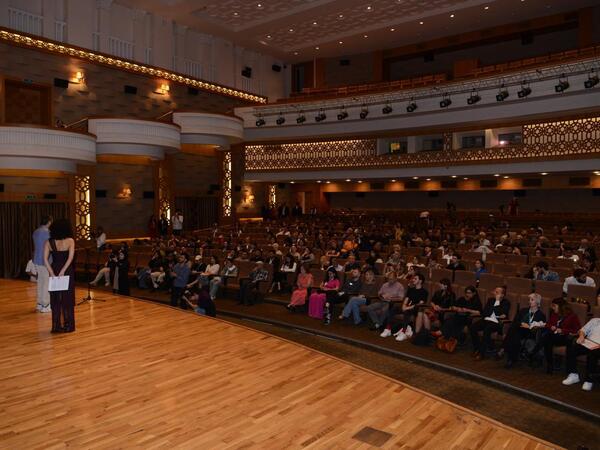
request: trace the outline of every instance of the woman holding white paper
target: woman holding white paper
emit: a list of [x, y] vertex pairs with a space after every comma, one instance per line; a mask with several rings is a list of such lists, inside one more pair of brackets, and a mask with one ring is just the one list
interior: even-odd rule
[[[52, 223], [50, 227], [50, 238], [46, 243], [44, 249], [44, 262], [51, 278], [50, 285], [50, 299], [52, 311], [52, 333], [75, 331], [74, 308], [75, 304], [74, 279], [74, 262], [75, 244], [71, 226], [69, 220], [61, 219]], [[51, 279], [55, 277], [67, 277], [62, 279]], [[61, 286], [61, 281], [66, 283]], [[52, 260], [50, 264], [50, 255]]]

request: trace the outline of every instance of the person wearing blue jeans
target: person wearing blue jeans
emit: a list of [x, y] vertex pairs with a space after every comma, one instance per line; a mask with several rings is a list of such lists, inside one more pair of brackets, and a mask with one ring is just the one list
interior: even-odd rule
[[377, 297], [378, 293], [374, 272], [369, 268], [364, 274], [364, 281], [362, 284], [358, 295], [350, 296], [348, 301], [345, 306], [339, 319], [349, 318], [352, 313], [354, 324], [359, 325], [362, 321], [360, 314], [360, 306], [365, 305], [369, 299]]

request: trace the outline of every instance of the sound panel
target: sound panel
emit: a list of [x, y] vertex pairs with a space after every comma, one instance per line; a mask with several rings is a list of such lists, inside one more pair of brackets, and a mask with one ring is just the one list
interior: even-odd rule
[[64, 88], [68, 88], [69, 82], [69, 81], [65, 79], [55, 78], [54, 79], [54, 85], [55, 87]]
[[588, 177], [570, 177], [569, 180], [569, 186], [588, 186], [590, 183], [590, 178]]
[[272, 70], [275, 72], [281, 72], [282, 68], [281, 66], [277, 64], [273, 64], [272, 66]]
[[541, 187], [542, 185], [542, 179], [540, 178], [526, 178], [525, 180], [524, 178], [522, 183], [523, 187]]
[[154, 199], [155, 197], [155, 192], [153, 191], [143, 191], [143, 199]]
[[133, 95], [137, 94], [137, 87], [129, 85], [124, 85], [124, 93]]
[[498, 184], [498, 181], [495, 179], [490, 179], [486, 180], [480, 180], [480, 187], [483, 188], [496, 188]]
[[95, 192], [96, 199], [97, 198], [106, 198], [107, 196], [107, 190], [99, 189]]

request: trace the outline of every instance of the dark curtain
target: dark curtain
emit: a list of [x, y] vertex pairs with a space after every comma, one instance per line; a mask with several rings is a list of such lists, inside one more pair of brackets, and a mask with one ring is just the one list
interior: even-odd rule
[[56, 218], [69, 218], [69, 203], [34, 203], [0, 202], [0, 277], [13, 278], [19, 277], [23, 272], [28, 260], [31, 259], [33, 250], [32, 233], [40, 224], [42, 216], [50, 215]]
[[184, 226], [185, 230], [194, 230], [211, 227], [214, 223], [218, 221], [218, 203], [219, 199], [216, 197], [176, 197], [175, 202], [175, 208], [181, 210], [184, 217]]

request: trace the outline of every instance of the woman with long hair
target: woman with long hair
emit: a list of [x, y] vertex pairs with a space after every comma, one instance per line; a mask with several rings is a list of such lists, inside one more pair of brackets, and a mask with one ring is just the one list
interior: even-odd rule
[[296, 283], [297, 287], [292, 293], [291, 300], [287, 307], [289, 310], [293, 311], [297, 306], [301, 306], [305, 304], [307, 300], [308, 294], [308, 289], [312, 287], [313, 281], [313, 277], [310, 271], [310, 267], [308, 263], [300, 265], [300, 272], [298, 275]]
[[[50, 292], [50, 298], [52, 313], [52, 333], [65, 332], [71, 332], [75, 331], [75, 324], [74, 309], [75, 305], [74, 278], [75, 273], [74, 268], [75, 243], [70, 222], [65, 219], [60, 219], [53, 222], [50, 227], [50, 238], [46, 243], [44, 249], [44, 263], [49, 273], [49, 277], [65, 276], [69, 277], [67, 290]], [[50, 264], [50, 255], [52, 261]]]

